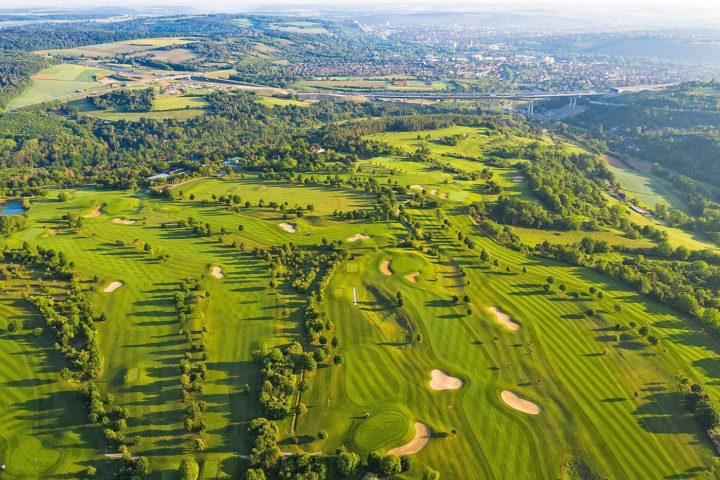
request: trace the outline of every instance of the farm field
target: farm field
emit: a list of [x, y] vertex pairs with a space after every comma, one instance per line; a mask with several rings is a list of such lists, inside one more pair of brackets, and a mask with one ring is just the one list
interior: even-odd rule
[[[293, 395], [293, 405], [303, 403], [308, 411], [277, 420], [281, 452], [320, 453], [345, 447], [365, 458], [371, 451], [409, 456], [415, 466], [399, 478], [420, 480], [427, 465], [446, 478], [577, 478], [567, 472], [583, 471], [587, 478], [666, 478], [705, 475], [713, 463], [708, 438], [684, 406], [677, 382], [678, 373], [704, 385], [713, 399], [718, 397], [720, 341], [699, 323], [589, 269], [572, 266], [505, 247], [482, 232], [466, 211], [477, 200], [492, 206], [499, 198], [483, 189], [483, 179], [463, 179], [428, 162], [416, 162], [402, 156], [383, 156], [359, 160], [352, 171], [320, 170], [297, 177], [272, 179], [244, 170], [222, 177], [204, 177], [164, 186], [171, 194], [102, 190], [91, 187], [56, 190], [31, 200], [26, 227], [5, 237], [7, 247], [60, 250], [74, 266], [85, 296], [106, 318], [95, 325], [105, 363], [96, 385], [128, 411], [126, 436], [143, 438], [131, 451], [150, 459], [150, 479], [176, 479], [179, 458], [193, 456], [203, 468], [203, 478], [238, 478], [252, 446], [247, 430], [250, 421], [265, 414], [258, 402], [263, 379], [257, 356], [296, 341], [308, 346], [302, 321], [309, 296], [284, 277], [260, 250], [280, 246], [287, 256], [296, 246], [309, 255], [320, 252], [329, 244], [341, 245], [348, 253], [333, 267], [313, 304], [333, 323], [342, 365], [324, 361], [315, 369], [292, 374], [294, 385], [307, 380], [308, 388]], [[88, 424], [75, 384], [59, 378], [63, 358], [53, 358], [52, 339], [30, 334], [42, 320], [22, 299], [22, 285], [62, 292], [62, 284], [45, 284], [22, 277], [0, 283], [7, 296], [0, 304], [0, 352], [7, 352], [0, 380], [10, 393], [1, 417], [8, 427], [0, 434], [0, 454], [10, 459], [9, 478], [38, 478], [77, 474], [86, 465], [97, 465], [99, 478], [110, 469], [100, 426]], [[519, 169], [522, 158], [489, 161], [499, 136], [487, 129], [455, 127], [429, 131], [372, 135], [409, 152], [426, 145], [441, 162], [472, 172], [487, 168], [509, 196], [527, 201], [534, 198]], [[186, 407], [179, 382], [181, 359], [200, 355], [190, 346], [203, 339], [206, 371], [202, 391], [190, 395], [206, 402], [204, 448], [198, 449], [184, 422]], [[525, 243], [574, 243], [586, 236], [624, 246], [649, 247], [649, 240], [626, 240], [620, 230], [565, 232], [512, 227]], [[427, 235], [408, 244], [408, 220], [366, 218], [376, 209], [376, 195], [356, 182], [370, 179], [379, 185], [398, 184], [397, 204]], [[187, 286], [189, 311], [179, 319], [176, 294]], [[27, 415], [40, 405], [52, 412], [75, 411], [66, 418]], [[161, 98], [164, 109], [183, 108], [187, 97]], [[7, 321], [20, 315], [25, 321], [21, 332], [9, 333]], [[464, 135], [454, 147], [433, 140], [448, 135]], [[532, 139], [509, 136], [508, 145], [524, 145]], [[653, 345], [640, 331], [645, 328], [660, 341]], [[30, 352], [34, 362], [22, 362], [16, 352]], [[38, 452], [35, 462], [24, 450], [28, 444]], [[209, 227], [210, 235], [187, 225]], [[437, 202], [424, 208], [419, 199]], [[340, 217], [354, 211], [354, 219]]]
[[24, 92], [9, 104], [8, 109], [12, 110], [39, 103], [94, 90], [102, 89], [104, 85], [97, 80], [112, 74], [108, 70], [71, 64], [61, 64], [49, 67], [32, 76], [30, 83]]
[[620, 160], [613, 157], [606, 156], [606, 160], [609, 168], [613, 173], [625, 192], [630, 196], [634, 197], [647, 207], [653, 208], [658, 204], [663, 204], [669, 207], [683, 210], [687, 209], [687, 204], [668, 186], [662, 182], [662, 181], [640, 171], [636, 170], [625, 164]]
[[135, 54], [173, 45], [181, 45], [189, 43], [193, 41], [192, 39], [177, 37], [156, 37], [152, 38], [129, 40], [91, 45], [68, 49], [42, 50], [34, 53], [57, 57], [96, 58], [109, 57], [119, 54]]

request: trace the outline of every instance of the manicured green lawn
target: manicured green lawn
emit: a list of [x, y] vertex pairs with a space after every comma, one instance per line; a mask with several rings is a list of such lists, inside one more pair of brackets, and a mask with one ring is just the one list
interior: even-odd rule
[[[403, 477], [421, 478], [423, 464], [440, 471], [443, 478], [561, 478], [570, 465], [585, 465], [600, 478], [663, 478], [696, 474], [712, 463], [708, 442], [686, 410], [675, 384], [679, 373], [705, 385], [713, 398], [718, 398], [720, 343], [700, 325], [592, 271], [537, 258], [503, 247], [480, 233], [467, 216], [466, 205], [477, 199], [493, 203], [480, 184], [396, 156], [363, 160], [354, 175], [421, 187], [444, 200], [444, 212], [453, 230], [443, 229], [436, 209], [408, 209], [442, 253], [442, 258], [395, 245], [407, 232], [399, 222], [340, 221], [333, 212], [371, 209], [375, 197], [361, 190], [323, 184], [328, 172], [314, 173], [317, 182], [260, 181], [254, 174], [192, 180], [174, 188], [183, 198], [171, 201], [137, 193], [75, 189], [66, 203], [55, 199], [57, 192], [32, 201], [29, 227], [8, 237], [12, 247], [26, 242], [62, 251], [75, 263], [93, 306], [109, 316], [97, 325], [106, 365], [98, 384], [130, 411], [127, 434], [144, 438], [132, 453], [150, 456], [154, 479], [174, 479], [181, 456], [192, 454], [191, 436], [184, 431], [178, 364], [187, 348], [174, 308], [174, 295], [182, 279], [192, 279], [201, 286], [189, 324], [195, 335], [207, 326], [208, 354], [206, 387], [208, 450], [196, 455], [204, 478], [236, 478], [248, 452], [247, 421], [263, 414], [257, 403], [260, 374], [251, 352], [305, 339], [300, 309], [307, 298], [287, 288], [273, 289], [267, 263], [230, 245], [240, 241], [247, 249], [291, 243], [308, 248], [327, 240], [343, 240], [350, 255], [334, 272], [319, 306], [334, 323], [344, 365], [326, 365], [306, 375], [311, 387], [300, 399], [309, 407], [306, 416], [280, 422], [282, 451], [331, 452], [342, 445], [363, 455], [402, 446], [415, 436], [414, 422], [426, 423], [432, 433], [425, 447], [411, 456], [416, 467]], [[39, 321], [22, 303], [0, 302], [0, 384], [7, 385], [0, 455], [11, 459], [16, 478], [49, 478], [79, 471], [87, 462], [103, 462], [98, 430], [87, 427], [72, 386], [59, 381], [60, 358], [51, 358], [50, 339], [6, 334], [4, 321], [19, 316], [28, 322]], [[516, 166], [490, 167], [483, 157], [495, 139], [475, 129], [457, 148], [478, 160], [449, 158], [450, 151], [434, 145], [444, 160], [466, 170], [490, 168], [510, 194], [532, 198], [525, 182], [515, 182]], [[516, 229], [528, 243], [567, 234], [574, 242], [586, 234], [620, 243], [621, 232], [545, 232]], [[228, 232], [222, 240], [177, 228], [174, 222], [192, 216]], [[526, 415], [507, 406], [499, 395], [507, 389], [540, 406], [539, 415]], [[433, 368], [463, 380], [460, 389], [435, 391], [429, 385]], [[315, 207], [300, 219], [257, 204], [262, 201]], [[627, 329], [618, 339], [615, 324], [645, 326], [661, 340], [653, 347]], [[85, 219], [81, 230], [70, 230], [62, 217], [66, 213], [85, 215], [100, 207], [100, 215]], [[237, 195], [253, 205], [234, 213], [213, 197]], [[581, 297], [541, 289], [549, 274]], [[509, 331], [488, 309], [497, 307], [521, 327]], [[417, 140], [407, 133], [384, 136], [412, 151]], [[482, 248], [501, 264], [496, 269], [478, 258]], [[456, 239], [458, 230], [477, 243], [472, 251]], [[602, 301], [586, 295], [591, 285], [605, 293]], [[166, 262], [142, 250], [147, 242], [155, 253], [170, 255]], [[115, 280], [124, 284], [109, 294], [102, 290]], [[39, 404], [57, 414], [33, 415]], [[211, 276], [213, 266], [222, 268], [223, 278]], [[296, 226], [294, 234], [281, 228], [281, 222]], [[380, 271], [387, 260], [392, 276]], [[370, 237], [350, 243], [356, 233]], [[319, 430], [328, 430], [327, 439], [319, 439]], [[56, 418], [71, 407], [74, 414]], [[646, 246], [644, 239], [627, 245]]]

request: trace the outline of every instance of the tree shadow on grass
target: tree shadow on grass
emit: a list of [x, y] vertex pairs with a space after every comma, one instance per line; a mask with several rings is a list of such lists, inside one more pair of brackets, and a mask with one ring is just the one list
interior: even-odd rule
[[699, 438], [704, 435], [693, 417], [684, 407], [684, 397], [681, 391], [662, 391], [660, 392], [653, 392], [643, 397], [633, 413], [641, 427], [649, 433], [658, 434], [696, 434]]

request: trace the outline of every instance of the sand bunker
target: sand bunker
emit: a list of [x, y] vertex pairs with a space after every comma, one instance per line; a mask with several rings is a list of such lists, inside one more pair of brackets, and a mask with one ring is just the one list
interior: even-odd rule
[[130, 225], [136, 223], [136, 220], [132, 220], [123, 218], [114, 218], [111, 222], [115, 224]]
[[438, 192], [439, 191], [435, 189], [431, 189], [433, 190], [430, 190], [430, 195], [436, 195]]
[[94, 218], [100, 216], [104, 207], [105, 207], [105, 204], [102, 204], [87, 214], [84, 215], [84, 218]]
[[420, 272], [414, 272], [404, 276], [404, 278], [408, 281], [412, 283], [417, 283], [417, 277], [419, 276]]
[[45, 227], [46, 236], [53, 236], [57, 235], [58, 231], [58, 229]]
[[121, 281], [114, 281], [109, 284], [109, 285], [105, 287], [103, 291], [106, 293], [111, 293], [123, 286], [125, 284]]
[[441, 193], [440, 193], [439, 197], [442, 199], [447, 199], [448, 196], [447, 193], [443, 193], [445, 192]]
[[508, 315], [502, 312], [499, 308], [495, 307], [490, 307], [489, 311], [494, 314], [498, 322], [509, 330], [514, 331], [519, 329], [520, 325], [512, 320]]
[[218, 266], [213, 266], [211, 271], [211, 275], [217, 279], [222, 279], [224, 276], [223, 272], [222, 267]]
[[424, 447], [428, 442], [430, 438], [430, 430], [428, 426], [421, 422], [415, 422], [415, 437], [408, 443], [400, 447], [394, 448], [388, 451], [388, 455], [394, 455], [399, 456], [413, 454], [417, 453], [424, 448]]
[[390, 262], [389, 260], [385, 260], [380, 264], [379, 268], [380, 270], [384, 275], [390, 276], [394, 275], [390, 268]]
[[415, 190], [423, 190], [424, 188], [423, 186], [418, 184], [413, 184], [415, 185], [412, 185], [408, 188]]
[[356, 234], [346, 239], [348, 242], [352, 242], [369, 239], [371, 237], [370, 236], [359, 233]]
[[432, 378], [429, 383], [431, 389], [436, 390], [452, 390], [462, 388], [463, 382], [461, 379], [447, 375], [443, 370], [435, 369], [431, 371], [431, 376]]
[[512, 181], [516, 183], [520, 183], [524, 180], [524, 176], [514, 176], [513, 178], [512, 176]]
[[296, 229], [294, 225], [287, 223], [280, 223], [279, 226], [284, 230], [289, 233], [295, 233], [296, 231]]
[[536, 415], [540, 413], [540, 408], [538, 405], [531, 401], [524, 399], [513, 392], [506, 390], [501, 392], [501, 399], [510, 407], [523, 413], [531, 415]]

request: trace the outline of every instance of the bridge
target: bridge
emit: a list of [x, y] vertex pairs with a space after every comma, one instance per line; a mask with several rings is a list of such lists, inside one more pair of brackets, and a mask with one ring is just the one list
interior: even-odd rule
[[454, 100], [456, 104], [460, 100], [490, 100], [494, 109], [495, 100], [507, 101], [518, 100], [528, 101], [528, 115], [534, 115], [535, 100], [558, 98], [564, 98], [569, 99], [571, 111], [576, 109], [578, 97], [597, 97], [617, 95], [617, 92], [581, 91], [555, 92], [534, 91], [514, 92], [437, 92], [415, 91], [345, 91], [333, 90], [331, 91], [294, 91], [296, 95], [303, 99], [315, 99], [320, 98], [337, 99], [355, 96], [360, 96], [371, 99], [380, 100], [399, 100], [418, 99], [438, 101], [443, 100]]

